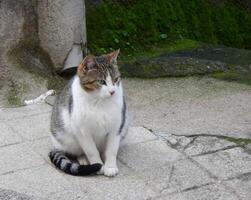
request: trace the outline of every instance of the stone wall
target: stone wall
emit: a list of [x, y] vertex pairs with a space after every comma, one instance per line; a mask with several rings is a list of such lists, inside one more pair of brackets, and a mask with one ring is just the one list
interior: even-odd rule
[[[77, 65], [81, 60], [86, 50], [85, 9], [84, 0], [18, 0], [0, 0], [0, 72], [5, 72], [10, 71], [9, 69], [13, 65], [13, 57], [18, 57], [18, 59], [14, 59], [22, 66], [26, 65], [28, 69], [39, 70], [54, 70], [59, 71], [65, 68]], [[34, 61], [27, 63], [27, 58], [28, 58]]]
[[[0, 90], [0, 103], [1, 105], [1, 97], [9, 96], [2, 93], [16, 87], [18, 92], [20, 87], [29, 88], [33, 88], [33, 92], [37, 93], [45, 90], [45, 78], [50, 78], [55, 74], [65, 68], [74, 67], [80, 63], [86, 51], [86, 38], [85, 15], [85, 4], [84, 0], [0, 0]], [[41, 76], [43, 79], [41, 82]]]

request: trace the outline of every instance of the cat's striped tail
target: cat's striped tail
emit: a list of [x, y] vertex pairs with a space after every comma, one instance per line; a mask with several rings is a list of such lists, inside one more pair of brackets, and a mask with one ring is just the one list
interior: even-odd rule
[[80, 176], [84, 176], [92, 174], [97, 172], [101, 169], [102, 165], [98, 163], [93, 164], [89, 165], [81, 165], [77, 163], [71, 161], [69, 157], [71, 156], [64, 152], [59, 150], [54, 150], [49, 153], [50, 161], [59, 169], [64, 172], [71, 175]]

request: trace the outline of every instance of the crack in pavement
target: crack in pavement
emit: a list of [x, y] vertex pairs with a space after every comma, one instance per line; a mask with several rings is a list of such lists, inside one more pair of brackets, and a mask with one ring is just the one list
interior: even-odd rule
[[38, 168], [47, 164], [48, 163], [44, 163], [42, 164], [30, 167], [24, 168], [13, 170], [6, 172], [0, 174], [0, 176], [2, 176], [14, 173], [27, 170], [31, 169]]
[[237, 145], [232, 145], [230, 146], [229, 146], [222, 148], [214, 150], [209, 151], [194, 155], [192, 155], [192, 157], [196, 157], [206, 155], [215, 153], [226, 150], [232, 149], [237, 147], [241, 147]]
[[26, 142], [22, 141], [19, 141], [21, 142], [8, 143], [10, 144], [2, 145], [0, 146], [0, 150], [2, 148], [11, 146], [21, 144]]
[[189, 137], [189, 138], [192, 137], [214, 137], [220, 139], [226, 140], [230, 142], [236, 143], [240, 146], [244, 146], [248, 144], [251, 144], [251, 139], [245, 138], [241, 138], [226, 136], [222, 135], [208, 134], [197, 134], [185, 135], [171, 134], [178, 137], [180, 136]]
[[195, 137], [186, 145], [185, 146], [183, 149], [183, 151], [184, 151], [194, 143], [199, 136], [197, 137]]
[[172, 179], [174, 172], [174, 164], [173, 166], [172, 164], [171, 169], [167, 183], [163, 186], [159, 192], [159, 193], [163, 193], [165, 190], [169, 188], [169, 185]]
[[[249, 144], [251, 144], [251, 139], [247, 138], [245, 138], [231, 137], [222, 135], [208, 134], [194, 134], [186, 135], [182, 134], [182, 135], [171, 133], [161, 132], [163, 136], [165, 133], [166, 135], [165, 139], [166, 138], [168, 138], [168, 136], [182, 137], [193, 138], [191, 142], [190, 142], [183, 148], [184, 150], [190, 146], [192, 144], [193, 144], [198, 137], [212, 137], [228, 141], [236, 144], [236, 146], [242, 147], [242, 148]], [[146, 126], [141, 126], [159, 138], [163, 138], [165, 137], [159, 136], [158, 132]], [[167, 141], [169, 140], [167, 139], [166, 139]]]

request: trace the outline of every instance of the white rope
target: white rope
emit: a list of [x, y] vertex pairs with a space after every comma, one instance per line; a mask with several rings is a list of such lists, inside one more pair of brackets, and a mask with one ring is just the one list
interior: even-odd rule
[[47, 92], [42, 94], [38, 97], [34, 99], [29, 100], [25, 100], [24, 103], [25, 105], [29, 105], [34, 104], [41, 102], [44, 102], [48, 96], [52, 96], [56, 94], [56, 91], [54, 90], [48, 90]]

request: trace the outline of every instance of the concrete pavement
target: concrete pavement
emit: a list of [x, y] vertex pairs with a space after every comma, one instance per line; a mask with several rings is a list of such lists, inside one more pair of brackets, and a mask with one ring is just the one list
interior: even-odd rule
[[219, 81], [209, 78], [183, 78], [181, 79], [155, 79], [151, 80], [129, 79], [124, 81], [125, 91], [133, 117], [133, 121], [127, 140], [120, 150], [118, 158], [119, 175], [111, 179], [103, 176], [75, 177], [64, 174], [56, 170], [50, 163], [47, 155], [50, 149], [49, 126], [51, 106], [44, 103], [17, 108], [0, 108], [0, 126], [1, 130], [0, 139], [0, 199], [7, 200], [49, 199], [53, 200], [60, 199], [70, 200], [85, 199], [101, 200], [120, 199], [138, 199], [199, 200], [203, 199], [208, 200], [214, 199], [221, 200], [251, 200], [251, 150], [250, 146], [251, 118], [251, 88], [244, 85]]

